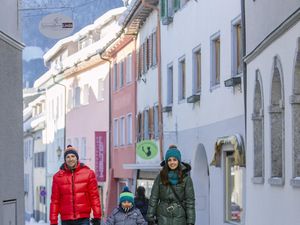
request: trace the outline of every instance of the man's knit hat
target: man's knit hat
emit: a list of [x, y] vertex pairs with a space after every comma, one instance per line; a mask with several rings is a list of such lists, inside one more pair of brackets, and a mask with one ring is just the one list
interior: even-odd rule
[[181, 161], [181, 154], [179, 150], [176, 145], [170, 145], [168, 150], [167, 151], [165, 155], [165, 161], [167, 162], [170, 157], [175, 157], [180, 163]]
[[128, 187], [126, 186], [125, 186], [122, 193], [121, 193], [119, 198], [120, 202], [120, 203], [126, 201], [128, 201], [132, 203], [133, 205], [134, 203], [134, 196], [132, 192], [130, 192]]
[[64, 160], [66, 160], [67, 155], [70, 154], [74, 154], [76, 157], [78, 161], [79, 157], [76, 147], [75, 149], [72, 145], [68, 145], [64, 152]]

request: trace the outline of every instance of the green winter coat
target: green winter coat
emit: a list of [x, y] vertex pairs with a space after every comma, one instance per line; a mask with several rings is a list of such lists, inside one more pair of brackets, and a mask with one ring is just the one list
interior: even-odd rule
[[158, 221], [158, 225], [178, 225], [195, 224], [195, 198], [193, 184], [191, 177], [188, 174], [191, 168], [189, 164], [182, 163], [183, 173], [184, 177], [183, 182], [173, 186], [185, 209], [183, 209], [173, 192], [170, 186], [163, 185], [161, 181], [160, 174], [155, 179], [152, 189], [148, 207], [147, 216], [148, 221], [154, 221], [156, 217]]

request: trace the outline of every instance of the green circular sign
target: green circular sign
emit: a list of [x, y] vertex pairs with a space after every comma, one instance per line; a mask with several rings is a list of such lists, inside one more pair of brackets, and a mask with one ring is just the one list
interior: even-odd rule
[[142, 141], [138, 143], [137, 144], [137, 155], [143, 159], [152, 159], [157, 155], [158, 151], [158, 149], [156, 143], [150, 140], [144, 140], [146, 141]]

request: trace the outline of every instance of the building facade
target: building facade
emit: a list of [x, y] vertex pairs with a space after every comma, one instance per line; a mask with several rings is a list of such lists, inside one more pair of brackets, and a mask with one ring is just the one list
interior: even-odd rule
[[163, 119], [164, 151], [171, 144], [176, 144], [181, 151], [183, 160], [190, 163], [193, 168], [191, 174], [193, 179], [196, 197], [196, 225], [217, 225], [231, 223], [239, 224], [244, 222], [244, 214], [242, 210], [245, 206], [245, 172], [243, 139], [245, 139], [244, 124], [244, 113], [242, 79], [241, 42], [241, 8], [238, 0], [228, 2], [216, 1], [173, 1], [161, 0], [160, 5], [161, 35], [161, 58], [163, 105]]
[[300, 174], [299, 153], [299, 95], [300, 85], [299, 81], [300, 71], [300, 5], [298, 1], [291, 1], [283, 7], [280, 1], [244, 1], [245, 8], [246, 48], [245, 62], [247, 66], [247, 142], [247, 161], [246, 224], [255, 224], [259, 225], [266, 224], [298, 224], [300, 220], [297, 214], [299, 206], [295, 200], [299, 194], [300, 188], [299, 178]]
[[63, 157], [65, 146], [71, 145], [78, 149], [80, 162], [84, 163], [94, 170], [96, 174], [98, 183], [99, 193], [101, 197], [102, 209], [106, 211], [106, 197], [109, 166], [108, 162], [109, 156], [109, 69], [109, 63], [101, 57], [101, 53], [106, 47], [115, 37], [120, 28], [118, 24], [118, 19], [125, 8], [121, 7], [109, 11], [100, 17], [92, 24], [84, 28], [75, 34], [59, 41], [44, 55], [45, 64], [49, 66], [49, 70], [36, 81], [34, 85], [37, 88], [46, 90], [47, 121], [47, 194], [47, 204], [49, 207], [52, 184], [52, 178], [64, 161]]
[[24, 224], [24, 184], [23, 149], [22, 116], [22, 50], [24, 45], [20, 43], [21, 38], [20, 33], [20, 26], [18, 14], [18, 0], [5, 0], [1, 2], [0, 17], [0, 52], [2, 56], [0, 60], [0, 72], [1, 76], [0, 89], [0, 101], [2, 105], [0, 115], [0, 123], [3, 128], [0, 135], [0, 183], [1, 187], [0, 192], [0, 224]]

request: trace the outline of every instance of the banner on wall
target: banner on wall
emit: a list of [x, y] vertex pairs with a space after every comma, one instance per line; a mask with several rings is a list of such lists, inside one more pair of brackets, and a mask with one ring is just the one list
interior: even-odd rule
[[95, 170], [97, 181], [101, 182], [105, 182], [106, 180], [106, 137], [106, 132], [95, 131]]

